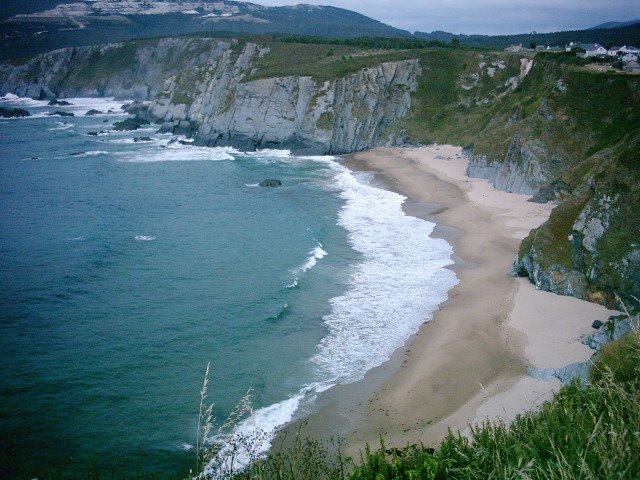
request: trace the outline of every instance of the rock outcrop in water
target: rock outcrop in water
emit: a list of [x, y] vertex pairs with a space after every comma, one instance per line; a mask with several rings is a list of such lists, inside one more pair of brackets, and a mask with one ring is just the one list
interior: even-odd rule
[[0, 107], [0, 118], [12, 118], [27, 117], [31, 116], [30, 112], [24, 109], [16, 108], [12, 108]]
[[257, 184], [262, 187], [273, 187], [271, 188], [283, 186], [282, 185], [282, 181], [281, 181], [277, 179], [266, 179], [262, 181]]

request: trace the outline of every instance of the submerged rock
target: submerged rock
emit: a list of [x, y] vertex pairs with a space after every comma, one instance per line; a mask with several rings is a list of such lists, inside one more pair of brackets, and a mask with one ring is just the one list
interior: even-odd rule
[[69, 106], [74, 105], [70, 103], [70, 102], [62, 100], [52, 99], [54, 100], [49, 101], [48, 104], [50, 106]]
[[12, 118], [27, 117], [31, 116], [30, 112], [24, 109], [16, 108], [10, 108], [0, 107], [0, 118]]
[[135, 142], [150, 142], [154, 141], [151, 137], [147, 136], [142, 136], [138, 137], [134, 137], [133, 140]]
[[92, 110], [87, 111], [85, 115], [86, 116], [100, 115], [104, 113], [103, 112], [99, 110], [94, 109], [90, 109]]
[[259, 186], [264, 187], [279, 187], [283, 185], [281, 181], [277, 179], [265, 179], [259, 183]]

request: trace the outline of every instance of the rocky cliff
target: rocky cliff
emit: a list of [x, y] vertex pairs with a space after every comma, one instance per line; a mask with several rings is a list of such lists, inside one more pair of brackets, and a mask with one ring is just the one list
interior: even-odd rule
[[233, 146], [243, 149], [277, 147], [322, 154], [351, 152], [393, 143], [395, 138], [383, 135], [387, 126], [408, 112], [421, 70], [418, 59], [386, 62], [365, 68], [339, 78], [317, 80], [310, 76], [287, 76], [249, 80], [259, 59], [270, 54], [270, 49], [251, 43], [239, 44], [235, 41], [185, 38], [58, 50], [38, 56], [20, 67], [4, 65], [0, 68], [0, 92], [39, 98], [86, 96], [110, 96], [150, 101], [147, 117], [161, 124], [164, 130], [193, 136], [197, 144], [211, 146]]

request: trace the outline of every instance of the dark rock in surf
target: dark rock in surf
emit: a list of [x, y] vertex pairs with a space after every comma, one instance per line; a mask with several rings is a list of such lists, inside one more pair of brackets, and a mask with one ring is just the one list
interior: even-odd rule
[[150, 122], [146, 120], [140, 118], [134, 117], [136, 118], [128, 118], [122, 121], [115, 123], [113, 128], [117, 131], [123, 131], [136, 130], [144, 125], [148, 125]]
[[264, 187], [279, 187], [283, 185], [281, 181], [277, 179], [265, 179], [259, 183], [259, 186]]
[[32, 115], [26, 110], [18, 108], [10, 108], [0, 107], [0, 118], [11, 118], [28, 117]]

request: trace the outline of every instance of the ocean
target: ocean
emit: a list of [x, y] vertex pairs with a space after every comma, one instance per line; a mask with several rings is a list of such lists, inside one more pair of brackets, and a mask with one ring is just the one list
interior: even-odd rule
[[[245, 426], [270, 432], [312, 407], [315, 394], [337, 384], [352, 383], [389, 358], [446, 298], [446, 292], [458, 281], [450, 269], [452, 249], [444, 240], [429, 237], [435, 224], [403, 214], [403, 196], [380, 188], [371, 174], [351, 172], [332, 157], [301, 157], [282, 150], [242, 152], [229, 148], [206, 148], [190, 145], [187, 139], [157, 132], [154, 126], [131, 132], [113, 132], [112, 123], [126, 117], [114, 99], [67, 99], [72, 105], [62, 107], [9, 95], [0, 99], [0, 106], [27, 108], [33, 117], [0, 120], [0, 430], [1, 474], [24, 478], [58, 470], [77, 476], [91, 469], [184, 478], [193, 467], [200, 391], [207, 362], [211, 365], [208, 401], [215, 403], [214, 416], [222, 421], [249, 388], [255, 414]], [[268, 188], [257, 185], [267, 177], [282, 180], [282, 187]], [[73, 112], [75, 117], [48, 116], [54, 110]], [[92, 108], [106, 113], [94, 116], [84, 116]], [[133, 137], [149, 137], [151, 141], [135, 141]]]

